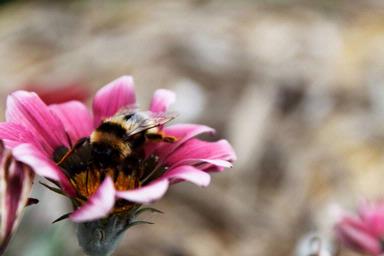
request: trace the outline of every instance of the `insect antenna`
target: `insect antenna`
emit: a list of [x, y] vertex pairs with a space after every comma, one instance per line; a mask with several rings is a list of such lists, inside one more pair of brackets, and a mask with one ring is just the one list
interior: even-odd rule
[[87, 167], [86, 172], [86, 182], [85, 183], [87, 194], [89, 194], [89, 189], [88, 191], [89, 186], [88, 188], [89, 174], [89, 167]]

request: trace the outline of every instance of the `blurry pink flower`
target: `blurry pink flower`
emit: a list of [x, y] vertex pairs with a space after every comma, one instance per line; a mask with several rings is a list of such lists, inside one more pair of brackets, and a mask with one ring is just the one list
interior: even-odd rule
[[[46, 105], [35, 93], [23, 91], [16, 91], [8, 97], [6, 109], [6, 122], [0, 124], [0, 138], [4, 140], [6, 146], [12, 149], [14, 157], [19, 161], [31, 166], [35, 173], [44, 177], [59, 187], [52, 189], [64, 194], [72, 200], [75, 210], [69, 217], [76, 222], [81, 222], [95, 220], [105, 217], [112, 213], [128, 213], [137, 206], [157, 200], [163, 196], [171, 184], [182, 181], [188, 181], [201, 186], [207, 186], [210, 182], [210, 176], [207, 172], [221, 171], [226, 167], [231, 167], [231, 163], [236, 159], [235, 153], [229, 143], [225, 140], [210, 142], [203, 141], [194, 137], [204, 133], [214, 133], [213, 129], [206, 126], [193, 124], [179, 124], [168, 127], [159, 126], [158, 134], [174, 138], [176, 142], [170, 143], [163, 141], [146, 141], [135, 153], [137, 164], [135, 169], [125, 165], [102, 167], [89, 170], [86, 163], [91, 156], [84, 156], [81, 150], [74, 150], [75, 154], [72, 158], [85, 168], [74, 170], [70, 162], [61, 162], [58, 155], [62, 156], [84, 137], [89, 137], [94, 130], [99, 127], [102, 121], [114, 115], [123, 108], [136, 106], [135, 96], [132, 77], [124, 76], [112, 82], [99, 90], [93, 100], [92, 115], [80, 101], [70, 101], [62, 104]], [[150, 113], [154, 115], [166, 112], [175, 99], [174, 93], [165, 89], [160, 89], [155, 92], [150, 105]]]
[[343, 216], [336, 225], [335, 228], [337, 238], [346, 246], [356, 251], [356, 252], [365, 253], [375, 256], [381, 255], [384, 251], [383, 243], [384, 241], [384, 201], [372, 203], [365, 202], [360, 205], [357, 216], [347, 215]]
[[73, 82], [69, 83], [57, 84], [50, 86], [45, 86], [40, 84], [32, 83], [23, 86], [24, 90], [36, 92], [39, 96], [42, 101], [47, 104], [54, 104], [61, 103], [73, 100], [77, 100], [83, 102], [87, 100], [90, 95], [90, 91], [86, 85], [82, 82]]
[[1, 208], [0, 212], [1, 216], [0, 237], [0, 255], [3, 254], [10, 240], [12, 234], [15, 230], [19, 222], [20, 218], [21, 212], [27, 204], [32, 185], [33, 177], [33, 173], [28, 166], [14, 159], [10, 151], [4, 149], [2, 144], [0, 141], [0, 196]]

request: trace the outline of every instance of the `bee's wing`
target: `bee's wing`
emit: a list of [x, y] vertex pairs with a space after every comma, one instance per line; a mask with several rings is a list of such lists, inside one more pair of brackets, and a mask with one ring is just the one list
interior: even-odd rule
[[137, 112], [131, 113], [127, 113], [127, 115], [131, 115], [129, 119], [128, 119], [126, 123], [127, 127], [127, 132], [126, 136], [130, 136], [141, 132], [155, 127], [160, 126], [170, 121], [176, 117], [178, 115], [175, 113], [154, 113], [150, 111], [139, 111]]
[[137, 112], [142, 112], [140, 111], [139, 111], [138, 107], [134, 106], [127, 106], [129, 107], [124, 107], [118, 110], [114, 115], [115, 116], [124, 116], [136, 113]]

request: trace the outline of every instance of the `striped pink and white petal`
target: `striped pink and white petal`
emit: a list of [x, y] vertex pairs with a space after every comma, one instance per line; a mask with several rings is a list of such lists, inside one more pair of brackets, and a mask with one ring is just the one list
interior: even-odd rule
[[65, 129], [71, 140], [73, 146], [79, 139], [90, 135], [93, 129], [93, 120], [92, 116], [90, 112], [84, 104], [78, 101], [70, 101], [65, 103], [59, 104], [50, 105], [49, 108], [53, 111], [63, 124]]
[[104, 119], [114, 115], [116, 112], [125, 107], [131, 106], [135, 106], [136, 102], [136, 97], [135, 95], [133, 78], [130, 76], [123, 76], [113, 81], [102, 88], [97, 92], [94, 98], [93, 103], [94, 127], [97, 127], [100, 123]]
[[107, 216], [112, 210], [115, 203], [115, 191], [114, 184], [111, 178], [107, 176], [97, 190], [94, 195], [89, 198], [85, 204], [80, 207], [70, 215], [70, 219], [75, 222], [81, 222], [90, 221], [102, 218]]
[[157, 90], [156, 90], [152, 98], [150, 105], [150, 111], [157, 113], [166, 112], [168, 111], [170, 105], [174, 103], [176, 99], [176, 97], [175, 93], [169, 90], [163, 89], [159, 89]]
[[76, 193], [73, 187], [61, 169], [57, 166], [55, 162], [49, 158], [40, 150], [31, 144], [21, 144], [13, 149], [13, 155], [15, 159], [26, 164], [30, 166], [36, 174], [41, 176], [52, 180], [59, 183], [61, 188], [70, 196], [74, 196]]
[[169, 182], [168, 179], [159, 179], [155, 181], [154, 181], [149, 184], [139, 188], [131, 190], [125, 191], [117, 191], [116, 194], [118, 198], [121, 198], [130, 201], [140, 203], [150, 203], [159, 199], [165, 194], [169, 186]]
[[27, 204], [29, 195], [30, 195], [34, 175], [30, 168], [26, 165], [13, 159], [11, 152], [1, 149], [0, 183], [0, 200], [1, 204], [0, 213], [1, 217], [0, 228], [0, 256], [4, 253], [13, 233], [16, 229], [20, 221], [22, 211]]
[[52, 155], [55, 149], [60, 146], [69, 146], [68, 138], [63, 126], [58, 117], [51, 112], [48, 107], [38, 96], [38, 95], [32, 92], [20, 91], [16, 91], [7, 97], [6, 118], [7, 122], [19, 124], [19, 125], [23, 126], [31, 132], [42, 145], [45, 151]]
[[166, 161], [169, 166], [173, 167], [181, 165], [192, 165], [199, 166], [199, 169], [206, 169], [212, 166], [223, 167], [227, 168], [232, 166], [231, 162], [232, 162], [237, 158], [230, 144], [226, 140], [222, 140], [215, 142], [208, 142], [196, 139], [191, 139], [185, 143], [176, 150], [168, 157]]

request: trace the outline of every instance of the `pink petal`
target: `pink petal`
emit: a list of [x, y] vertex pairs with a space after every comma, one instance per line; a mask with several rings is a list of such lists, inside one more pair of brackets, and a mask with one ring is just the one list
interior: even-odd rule
[[212, 128], [204, 125], [192, 124], [177, 124], [165, 128], [164, 130], [165, 134], [179, 138], [179, 139], [176, 143], [176, 144], [180, 144], [190, 139], [203, 133], [210, 133], [212, 134], [216, 131]]
[[133, 202], [142, 203], [149, 203], [156, 200], [161, 198], [165, 193], [168, 189], [169, 183], [167, 179], [161, 179], [153, 182], [140, 188], [132, 190], [126, 191], [116, 191], [117, 197], [128, 200]]
[[41, 147], [41, 144], [33, 134], [23, 126], [15, 123], [2, 122], [1, 124], [0, 122], [0, 137], [3, 141], [6, 147], [9, 148], [13, 148], [18, 145], [21, 144], [26, 143], [30, 143], [37, 146], [37, 147]]
[[188, 181], [195, 184], [200, 186], [204, 186], [204, 187], [209, 185], [211, 179], [209, 174], [194, 167], [185, 165], [186, 166], [180, 166], [172, 169], [167, 172], [160, 178], [166, 178], [170, 180], [172, 182], [184, 181]]
[[59, 183], [63, 190], [71, 196], [75, 195], [75, 191], [67, 178], [59, 167], [50, 159], [42, 152], [37, 148], [31, 144], [21, 144], [13, 149], [13, 154], [15, 159], [28, 165], [32, 168], [35, 173], [43, 177], [59, 182]]
[[25, 127], [41, 142], [44, 149], [48, 152], [53, 153], [55, 148], [59, 146], [69, 146], [69, 142], [63, 126], [58, 118], [52, 113], [44, 102], [35, 93], [23, 91], [17, 91], [9, 95], [7, 99], [6, 118], [7, 122], [16, 123]]
[[[202, 158], [200, 159], [195, 159], [185, 160], [186, 163], [188, 163], [188, 165], [199, 165], [199, 169], [205, 169], [209, 168], [213, 166], [226, 168], [232, 168], [232, 163], [228, 161], [219, 159], [206, 159]], [[201, 167], [203, 166], [204, 168]], [[222, 168], [218, 168], [220, 169]]]
[[368, 202], [363, 202], [360, 206], [358, 212], [361, 219], [365, 224], [367, 231], [368, 232], [373, 235], [377, 237], [382, 237], [384, 234], [384, 206], [383, 202], [374, 202], [376, 203]]
[[118, 111], [122, 108], [128, 106], [134, 106], [136, 101], [135, 96], [133, 78], [130, 76], [123, 76], [113, 81], [102, 88], [97, 92], [93, 102], [94, 126], [97, 127], [103, 119], [114, 115]]
[[169, 106], [175, 102], [176, 97], [175, 93], [169, 90], [163, 89], [160, 89], [156, 90], [153, 96], [150, 106], [150, 111], [157, 113], [160, 112], [167, 112]]
[[82, 103], [78, 101], [71, 101], [66, 103], [50, 105], [49, 108], [53, 111], [63, 124], [66, 131], [71, 139], [72, 145], [76, 143], [78, 139], [89, 136], [93, 129], [93, 122], [91, 114], [88, 110], [86, 106]]
[[375, 213], [371, 215], [369, 219], [365, 221], [366, 223], [367, 228], [369, 231], [369, 233], [375, 236], [380, 237], [384, 235], [384, 217], [382, 214], [378, 213]]
[[348, 246], [352, 248], [361, 252], [367, 252], [373, 255], [379, 255], [381, 251], [379, 240], [379, 238], [376, 238], [368, 234], [361, 230], [355, 228], [347, 224], [340, 223], [336, 228], [336, 234], [340, 240], [344, 242]]
[[367, 228], [365, 224], [362, 219], [358, 218], [355, 216], [349, 215], [345, 215], [341, 221], [340, 220], [340, 225], [345, 226], [349, 226], [355, 229], [362, 230], [365, 232], [366, 232], [366, 228]]
[[0, 172], [0, 200], [1, 204], [0, 213], [1, 217], [0, 236], [0, 255], [3, 254], [12, 235], [19, 223], [22, 210], [25, 207], [32, 188], [33, 174], [29, 167], [19, 162], [16, 162], [13, 158], [9, 151], [8, 153], [2, 154]]
[[207, 163], [209, 164], [204, 167], [206, 168], [213, 165], [223, 167], [231, 167], [230, 162], [234, 161], [236, 158], [235, 154], [230, 144], [226, 140], [222, 140], [215, 142], [208, 142], [196, 139], [191, 139], [185, 143], [181, 146], [168, 157], [166, 161], [170, 166], [175, 166], [187, 164], [191, 164], [195, 165]]
[[82, 222], [94, 220], [102, 218], [107, 216], [112, 209], [114, 205], [115, 201], [115, 190], [113, 182], [111, 178], [107, 176], [97, 190], [94, 195], [91, 196], [86, 203], [70, 215], [70, 220], [77, 222]]
[[149, 145], [146, 149], [146, 155], [149, 155], [155, 152], [163, 161], [167, 156], [171, 154], [179, 147], [185, 142], [194, 137], [203, 133], [214, 133], [215, 131], [214, 129], [207, 126], [202, 125], [190, 124], [177, 124], [172, 126], [163, 128], [164, 133], [169, 136], [173, 136], [177, 138], [177, 141], [173, 143], [157, 143], [154, 145]]

